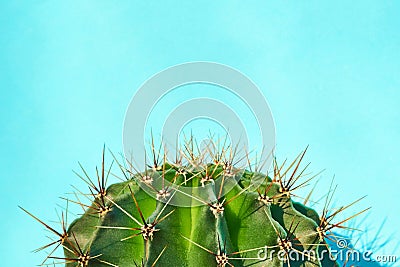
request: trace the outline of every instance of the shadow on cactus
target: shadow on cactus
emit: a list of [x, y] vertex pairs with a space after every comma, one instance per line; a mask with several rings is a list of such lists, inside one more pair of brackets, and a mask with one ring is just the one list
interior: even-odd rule
[[[356, 202], [340, 208], [330, 208], [334, 190], [330, 187], [325, 202], [325, 206], [320, 215], [309, 207], [311, 193], [303, 198], [297, 195], [298, 189], [305, 187], [315, 176], [306, 175], [307, 166], [301, 167], [306, 149], [293, 161], [280, 164], [275, 160], [272, 175], [263, 174], [259, 170], [260, 162], [254, 162], [247, 156], [247, 166], [237, 166], [236, 149], [229, 145], [214, 145], [200, 152], [192, 138], [179, 151], [179, 156], [172, 160], [167, 157], [166, 153], [152, 145], [152, 162], [146, 166], [144, 171], [136, 171], [131, 160], [124, 159], [120, 161], [110, 152], [122, 173], [120, 182], [107, 186], [108, 179], [112, 173], [112, 167], [105, 168], [105, 151], [103, 150], [102, 165], [93, 178], [82, 167], [82, 173], [77, 175], [88, 185], [87, 194], [76, 188], [75, 199], [67, 199], [67, 203], [73, 203], [83, 207], [84, 213], [67, 227], [67, 211], [61, 215], [61, 230], [54, 229], [24, 209], [23, 210], [53, 233], [57, 239], [35, 251], [50, 250], [42, 265], [63, 264], [68, 267], [105, 266], [131, 267], [136, 266], [283, 266], [340, 266], [331, 257], [328, 242], [334, 242], [338, 237], [334, 234], [334, 230], [346, 228], [345, 223], [366, 210], [345, 218], [338, 219], [341, 213]], [[175, 204], [184, 198], [193, 205], [180, 206]], [[63, 248], [63, 255], [57, 256], [57, 248]], [[91, 199], [87, 205], [80, 199]], [[256, 179], [263, 182], [255, 186]]]

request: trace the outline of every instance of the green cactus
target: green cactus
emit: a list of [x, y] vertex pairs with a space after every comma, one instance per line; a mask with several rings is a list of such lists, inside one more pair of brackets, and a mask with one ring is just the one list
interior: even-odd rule
[[[165, 155], [162, 160], [158, 160], [154, 152], [154, 163], [143, 172], [136, 172], [128, 161], [128, 167], [118, 164], [125, 178], [124, 181], [106, 186], [110, 171], [104, 168], [104, 151], [101, 171], [97, 171], [97, 180], [92, 180], [84, 169], [80, 176], [88, 185], [92, 202], [89, 206], [78, 200], [67, 200], [78, 204], [85, 208], [85, 213], [67, 228], [62, 215], [62, 231], [55, 230], [24, 209], [30, 215], [44, 225], [58, 237], [55, 241], [39, 250], [55, 245], [64, 249], [64, 256], [56, 257], [53, 249], [46, 258], [44, 263], [55, 261], [65, 262], [66, 267], [113, 266], [125, 267], [138, 266], [285, 266], [339, 266], [336, 262], [329, 257], [329, 248], [325, 240], [335, 238], [332, 229], [336, 227], [342, 228], [347, 219], [333, 223], [334, 218], [348, 206], [337, 209], [332, 212], [329, 208], [332, 190], [329, 191], [325, 207], [320, 216], [312, 209], [306, 206], [310, 196], [305, 197], [303, 203], [293, 201], [294, 191], [304, 186], [314, 177], [305, 178], [305, 168], [299, 168], [305, 152], [304, 150], [286, 169], [285, 164], [279, 165], [275, 161], [273, 174], [268, 176], [259, 172], [250, 164], [245, 168], [235, 166], [232, 151], [225, 148], [215, 153], [209, 153], [209, 158], [202, 155], [195, 156], [192, 149], [185, 153], [181, 159], [170, 162]], [[194, 204], [186, 207], [172, 205], [172, 201], [180, 198], [187, 198]], [[207, 185], [209, 190], [204, 194], [199, 194]], [[255, 186], [255, 179], [263, 181], [259, 186]], [[233, 182], [233, 186], [228, 189], [225, 185]]]

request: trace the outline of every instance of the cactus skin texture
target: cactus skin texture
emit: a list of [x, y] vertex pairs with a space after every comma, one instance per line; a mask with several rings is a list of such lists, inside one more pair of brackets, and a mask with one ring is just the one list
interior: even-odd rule
[[[263, 174], [249, 171], [242, 172], [239, 182], [228, 192], [222, 192], [223, 188], [214, 186], [210, 197], [214, 202], [193, 198], [193, 201], [204, 201], [204, 205], [188, 207], [171, 206], [168, 201], [175, 196], [174, 192], [180, 192], [178, 187], [165, 188], [164, 194], [159, 191], [157, 196], [165, 201], [160, 201], [146, 193], [138, 184], [138, 179], [144, 180], [151, 187], [151, 179], [155, 174], [180, 185], [184, 179], [186, 186], [199, 191], [206, 181], [207, 184], [222, 176], [226, 179], [232, 178], [231, 172], [239, 172], [231, 166], [230, 175], [225, 175], [228, 164], [211, 163], [202, 167], [178, 166], [164, 162], [146, 173], [136, 174], [136, 178], [112, 185], [106, 189], [103, 182], [99, 182], [99, 187], [89, 180], [95, 200], [83, 216], [72, 223], [68, 230], [68, 240], [64, 246], [65, 258], [76, 259], [65, 265], [69, 267], [82, 266], [194, 266], [338, 266], [329, 257], [324, 239], [325, 233], [321, 227], [321, 220], [316, 212], [302, 204], [292, 200], [292, 192], [296, 187], [295, 183], [303, 175], [298, 168], [301, 158], [292, 168], [291, 174], [288, 169], [284, 176], [290, 176], [285, 180], [280, 174], [280, 170], [276, 167], [274, 177], [263, 176], [264, 181], [258, 189], [251, 188], [251, 181], [254, 176]], [[304, 251], [316, 253], [307, 256]]]
[[[192, 164], [170, 163], [165, 159], [160, 163], [156, 163], [143, 173], [135, 172], [118, 164], [126, 179], [121, 182], [106, 186], [110, 172], [104, 169], [104, 150], [102, 170], [97, 173], [97, 181], [92, 180], [83, 169], [84, 175], [80, 176], [88, 185], [93, 201], [87, 206], [79, 201], [69, 200], [85, 207], [85, 213], [67, 228], [63, 223], [63, 232], [56, 231], [25, 210], [29, 214], [57, 235], [60, 239], [49, 245], [56, 244], [64, 249], [64, 257], [54, 257], [51, 252], [44, 262], [57, 260], [69, 267], [86, 267], [117, 266], [121, 267], [156, 266], [196, 267], [201, 266], [269, 266], [273, 267], [286, 266], [319, 266], [328, 267], [339, 266], [330, 256], [326, 238], [335, 238], [331, 230], [335, 227], [341, 227], [347, 219], [335, 224], [331, 221], [345, 208], [341, 208], [332, 214], [328, 214], [330, 208], [326, 205], [321, 215], [306, 206], [309, 196], [301, 203], [293, 201], [295, 190], [306, 185], [312, 178], [304, 178], [304, 168], [299, 167], [304, 155], [305, 151], [287, 168], [275, 164], [272, 177], [244, 168], [234, 168], [232, 159], [224, 160], [218, 157], [205, 164]], [[194, 191], [201, 190], [205, 184], [213, 185], [208, 199], [200, 199], [187, 193], [193, 202], [201, 202], [202, 205], [184, 207], [170, 204], [170, 200], [183, 192], [179, 189], [184, 186]], [[156, 176], [173, 183], [177, 187], [154, 188], [152, 183]], [[236, 184], [226, 192], [224, 186], [217, 186], [217, 179], [222, 179], [222, 184], [229, 182], [236, 174], [240, 174]], [[156, 197], [149, 195], [138, 183], [142, 183], [155, 192]], [[262, 184], [254, 188], [252, 181], [256, 176], [262, 179]], [[328, 192], [327, 203], [331, 197]]]

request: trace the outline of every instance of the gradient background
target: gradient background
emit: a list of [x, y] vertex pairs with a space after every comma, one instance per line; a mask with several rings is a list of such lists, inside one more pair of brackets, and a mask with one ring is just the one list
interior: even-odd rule
[[307, 160], [312, 161], [311, 171], [327, 170], [320, 176], [319, 189], [324, 193], [333, 176], [339, 185], [335, 200], [338, 205], [346, 204], [364, 195], [369, 195], [354, 210], [372, 206], [371, 214], [362, 226], [371, 238], [386, 217], [388, 221], [380, 234], [395, 241], [385, 247], [385, 252], [400, 255], [400, 250], [392, 246], [399, 238], [400, 219], [398, 206], [392, 204], [399, 196], [400, 104], [400, 1], [336, 1], [334, 5], [311, 0], [303, 4], [287, 1], [262, 3], [254, 1], [193, 1], [182, 3], [167, 1], [158, 2], [104, 1], [1, 1], [0, 6], [0, 83], [1, 87], [0, 110], [0, 178], [2, 217], [0, 224], [2, 266], [33, 266], [39, 264], [44, 254], [28, 253], [48, 241], [41, 226], [17, 208], [20, 204], [48, 222], [58, 219], [53, 208], [65, 204], [58, 197], [72, 191], [70, 184], [81, 184], [71, 170], [78, 170], [77, 161], [81, 161], [91, 174], [100, 162], [103, 142], [114, 152], [122, 152], [122, 125], [125, 111], [134, 92], [147, 78], [169, 66], [189, 61], [213, 61], [229, 65], [240, 70], [259, 85], [269, 102], [276, 122], [278, 158], [290, 158], [310, 144]]

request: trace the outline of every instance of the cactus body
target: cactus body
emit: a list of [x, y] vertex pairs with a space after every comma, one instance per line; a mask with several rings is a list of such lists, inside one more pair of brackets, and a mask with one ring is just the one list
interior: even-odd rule
[[[202, 166], [178, 166], [164, 162], [161, 166], [155, 167], [149, 172], [131, 175], [126, 181], [112, 185], [102, 190], [91, 190], [95, 200], [82, 216], [71, 224], [68, 230], [68, 238], [64, 245], [65, 259], [74, 259], [66, 263], [66, 267], [85, 266], [117, 266], [122, 267], [145, 266], [186, 266], [190, 267], [207, 266], [275, 266], [337, 266], [336, 262], [330, 259], [324, 239], [325, 233], [321, 219], [315, 211], [291, 199], [294, 182], [301, 176], [294, 165], [292, 172], [284, 174], [290, 178], [285, 180], [278, 170], [272, 178], [257, 172], [232, 168], [235, 174], [228, 173], [223, 164], [213, 162]], [[190, 188], [194, 191], [203, 189], [204, 184], [211, 184], [213, 189], [208, 192], [209, 199], [190, 198], [197, 204], [190, 207], [181, 207], [170, 204], [171, 199], [183, 196], [182, 187]], [[158, 177], [173, 183], [175, 187], [156, 188], [152, 183]], [[225, 184], [235, 178], [237, 183], [227, 192], [214, 180], [223, 179]], [[264, 180], [260, 187], [254, 188], [251, 182], [256, 175]], [[140, 187], [140, 182], [154, 191], [156, 197], [151, 196]]]
[[[311, 193], [305, 197], [299, 197], [296, 190], [307, 185], [315, 176], [307, 178], [304, 168], [300, 167], [305, 151], [286, 167], [274, 162], [273, 175], [269, 176], [260, 172], [256, 164], [248, 163], [247, 167], [239, 168], [234, 163], [234, 152], [225, 148], [215, 151], [207, 150], [208, 155], [193, 153], [193, 147], [188, 149], [184, 156], [173, 161], [167, 160], [167, 156], [160, 162], [152, 144], [154, 162], [143, 172], [133, 171], [133, 167], [129, 160], [124, 161], [130, 166], [123, 165], [113, 156], [125, 178], [121, 182], [106, 186], [111, 170], [105, 171], [104, 149], [101, 172], [96, 168], [97, 179], [92, 179], [82, 167], [83, 175], [77, 174], [88, 185], [89, 194], [78, 191], [75, 195], [77, 200], [67, 199], [67, 210], [60, 215], [62, 230], [56, 230], [23, 208], [25, 212], [51, 231], [57, 239], [35, 251], [51, 248], [42, 265], [63, 264], [67, 267], [104, 267], [108, 266], [129, 267], [159, 266], [186, 267], [226, 267], [230, 266], [277, 267], [338, 267], [338, 263], [332, 258], [329, 244], [340, 238], [333, 229], [350, 229], [343, 224], [369, 209], [363, 210], [346, 218], [336, 219], [345, 210], [360, 200], [339, 208], [331, 208], [332, 196], [335, 190], [331, 188], [327, 191], [324, 208], [320, 214], [307, 206]], [[68, 202], [74, 202], [84, 208], [84, 214], [67, 226]], [[81, 202], [80, 197], [90, 198], [92, 202], [87, 205]], [[63, 248], [63, 256], [56, 255], [57, 248]], [[302, 203], [294, 201], [296, 196]]]

